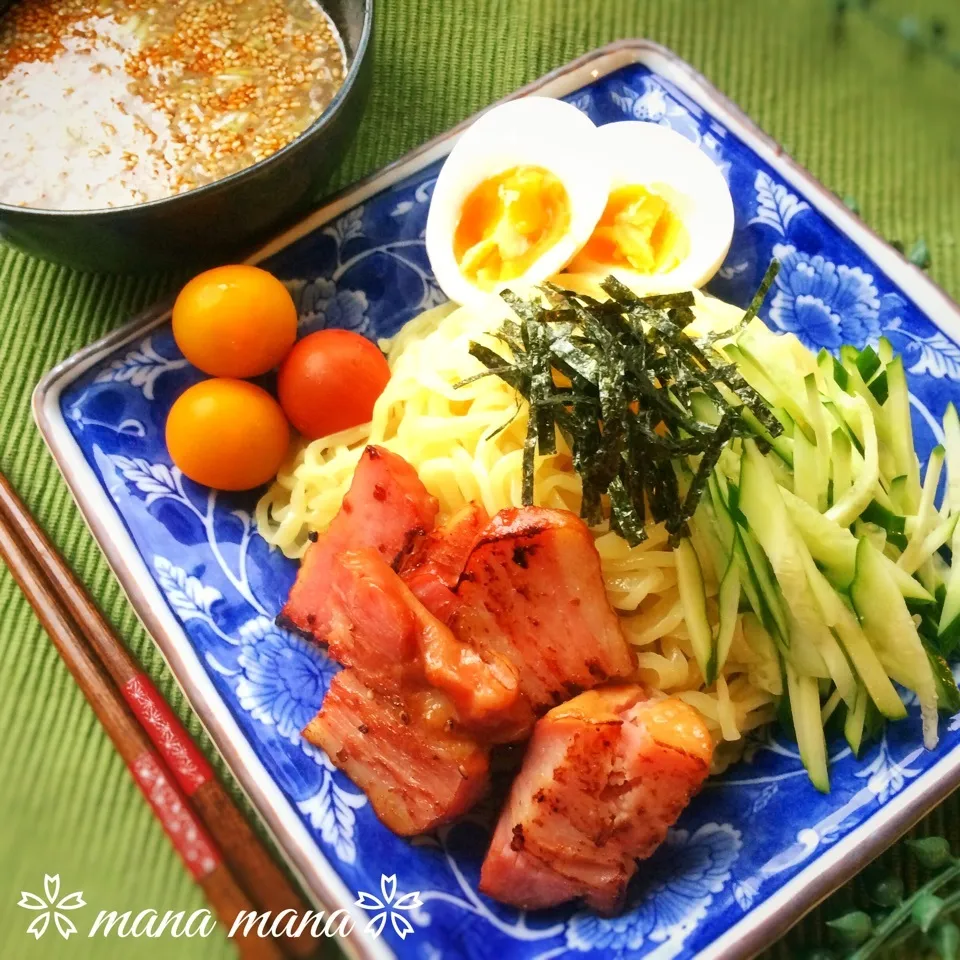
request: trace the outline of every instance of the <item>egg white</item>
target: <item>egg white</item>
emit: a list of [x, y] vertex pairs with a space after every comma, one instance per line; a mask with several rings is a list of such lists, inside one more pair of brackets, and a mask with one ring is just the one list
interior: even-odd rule
[[[529, 287], [559, 272], [587, 241], [603, 211], [610, 188], [610, 171], [598, 142], [598, 129], [584, 113], [562, 101], [541, 97], [527, 97], [497, 106], [479, 118], [460, 138], [444, 164], [434, 189], [426, 226], [426, 248], [436, 280], [446, 295], [459, 304], [482, 305], [503, 289]], [[498, 284], [493, 291], [481, 290], [462, 274], [454, 253], [454, 236], [464, 204], [470, 193], [483, 181], [518, 166], [540, 166], [554, 175], [564, 185], [570, 206], [570, 222], [567, 231], [518, 278]]]
[[570, 282], [584, 284], [603, 275], [612, 274], [639, 294], [676, 292], [702, 287], [717, 272], [728, 252], [734, 230], [734, 208], [729, 188], [721, 171], [696, 145], [668, 127], [645, 121], [622, 121], [597, 128], [597, 138], [611, 169], [611, 190], [636, 184], [663, 196], [685, 228], [689, 241], [689, 252], [673, 269], [655, 274], [640, 273], [626, 267], [597, 264], [594, 270], [579, 265], [578, 274], [569, 274]]

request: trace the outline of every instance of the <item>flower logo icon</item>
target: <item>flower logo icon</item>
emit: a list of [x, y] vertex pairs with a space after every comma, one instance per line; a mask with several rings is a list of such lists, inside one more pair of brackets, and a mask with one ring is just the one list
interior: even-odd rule
[[408, 934], [414, 932], [414, 928], [408, 919], [400, 911], [410, 911], [422, 906], [419, 891], [403, 894], [397, 898], [396, 875], [381, 875], [381, 891], [382, 899], [366, 892], [358, 892], [358, 899], [354, 902], [362, 909], [375, 914], [366, 924], [364, 931], [377, 938], [382, 934], [389, 916], [394, 931], [401, 939], [405, 939]]
[[52, 915], [58, 931], [63, 938], [67, 939], [77, 931], [75, 925], [63, 911], [75, 910], [86, 905], [79, 890], [60, 899], [60, 874], [52, 876], [44, 875], [44, 898], [32, 893], [21, 891], [21, 898], [18, 903], [19, 906], [32, 911], [40, 911], [29, 924], [27, 932], [33, 934], [38, 941], [47, 930]]

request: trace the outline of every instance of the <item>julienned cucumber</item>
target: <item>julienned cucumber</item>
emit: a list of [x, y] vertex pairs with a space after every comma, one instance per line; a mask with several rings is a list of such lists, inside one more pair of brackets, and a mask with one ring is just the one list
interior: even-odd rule
[[[808, 567], [808, 579], [824, 615], [825, 620], [842, 645], [861, 681], [860, 688], [865, 688], [880, 713], [890, 719], [900, 719], [906, 716], [905, 708], [877, 654], [871, 646], [854, 614], [812, 562]], [[856, 704], [848, 703], [849, 708], [854, 709]]]
[[758, 588], [758, 601], [759, 609], [754, 608], [775, 640], [785, 649], [789, 648], [790, 642], [789, 622], [783, 599], [767, 558], [762, 549], [749, 529], [738, 526], [737, 534], [739, 547], [742, 551], [746, 566]]
[[769, 560], [787, 608], [790, 627], [790, 645], [788, 657], [799, 671], [814, 672], [802, 669], [799, 658], [815, 651], [826, 666], [829, 677], [836, 685], [846, 703], [852, 703], [855, 694], [856, 680], [844, 655], [825, 621], [807, 578], [807, 549], [793, 527], [776, 482], [754, 441], [744, 441], [744, 453], [741, 465], [739, 509]]
[[[938, 639], [942, 650], [954, 651], [960, 643], [960, 562], [951, 568], [938, 627]], [[960, 531], [955, 529], [952, 542], [952, 556], [957, 557], [960, 550]]]
[[927, 653], [936, 684], [938, 703], [938, 710], [952, 715], [960, 712], [960, 691], [957, 687], [951, 668], [944, 657], [927, 647]]
[[742, 618], [742, 626], [744, 638], [748, 645], [759, 658], [761, 664], [754, 668], [757, 674], [762, 677], [764, 685], [776, 696], [783, 695], [783, 667], [775, 643], [755, 613], [743, 613]]
[[[944, 416], [944, 439], [948, 472], [947, 497], [951, 510], [960, 512], [960, 418], [953, 403], [949, 403]], [[938, 628], [939, 640], [941, 649], [951, 651], [955, 649], [960, 641], [960, 562], [951, 568], [946, 585], [945, 595]], [[955, 528], [951, 544], [952, 556], [957, 557], [960, 552], [960, 530]]]
[[674, 551], [680, 600], [691, 643], [699, 667], [707, 684], [712, 684], [716, 678], [716, 650], [706, 608], [706, 596], [700, 563], [693, 545], [689, 539], [683, 539]]
[[826, 490], [826, 485], [820, 482], [820, 465], [817, 445], [809, 442], [802, 432], [798, 432], [794, 440], [793, 488], [795, 494], [814, 509], [819, 511], [820, 507], [819, 500], [822, 495], [825, 500]]
[[866, 538], [861, 538], [857, 548], [855, 577], [850, 589], [851, 598], [862, 626], [889, 677], [914, 691], [919, 699], [923, 721], [924, 744], [930, 749], [937, 743], [937, 682], [913, 620], [904, 600], [882, 561], [881, 556]]
[[[737, 490], [716, 473], [710, 479], [708, 488], [721, 540], [736, 561], [739, 581], [750, 607], [761, 620], [767, 630], [781, 646], [786, 646], [789, 642], [787, 619], [767, 561], [753, 538], [736, 524], [730, 511], [729, 496]], [[722, 490], [728, 491], [726, 497]]]
[[919, 466], [914, 446], [908, 390], [902, 357], [896, 356], [886, 367], [888, 382], [888, 398], [882, 407], [890, 425], [890, 441], [893, 455], [897, 468], [896, 475], [906, 476], [903, 507], [906, 513], [914, 513], [918, 506], [921, 492]]
[[[732, 379], [717, 385], [724, 401], [741, 409], [733, 438], [722, 446], [691, 524], [691, 541], [676, 552], [677, 577], [692, 648], [708, 685], [720, 675], [731, 650], [742, 653], [756, 682], [780, 699], [781, 716], [789, 709], [803, 761], [818, 789], [827, 790], [827, 755], [823, 729], [832, 714], [839, 718], [851, 748], [858, 754], [883, 719], [898, 720], [907, 714], [896, 683], [914, 691], [920, 703], [925, 745], [937, 742], [937, 708], [960, 712], [960, 695], [947, 660], [960, 649], [960, 563], [954, 570], [949, 558], [960, 554], [960, 417], [951, 404], [945, 414], [943, 447], [933, 450], [922, 482], [913, 442], [910, 399], [903, 362], [886, 340], [860, 349], [844, 345], [837, 358], [823, 350], [815, 359], [794, 336], [773, 334], [756, 319], [713, 344], [768, 406], [769, 416]], [[708, 429], [719, 426], [720, 407], [695, 387], [692, 400], [696, 419]], [[681, 489], [688, 489], [702, 461], [692, 458], [683, 467]], [[943, 465], [948, 475], [943, 506], [935, 501]]]
[[804, 433], [809, 441], [815, 442], [815, 435], [802, 407], [795, 397], [766, 375], [763, 365], [741, 341], [736, 345], [725, 346], [724, 350], [727, 355], [737, 366], [740, 373], [748, 383], [770, 402], [774, 413], [784, 422], [779, 415], [780, 410], [785, 411], [796, 428]]
[[755, 435], [769, 445], [786, 466], [792, 468], [794, 464], [794, 441], [783, 433], [774, 438], [760, 422], [754, 413], [748, 407], [742, 407], [740, 416]]
[[826, 746], [821, 718], [818, 682], [814, 677], [801, 676], [788, 662], [786, 666], [787, 685], [793, 722], [801, 758], [812, 783], [820, 792], [828, 793], [830, 788], [827, 767]]
[[[708, 481], [708, 491], [698, 505], [691, 531], [691, 539], [697, 559], [701, 559], [697, 537], [703, 541], [712, 564], [715, 578], [718, 582], [718, 617], [710, 651], [701, 667], [706, 683], [713, 683], [725, 664], [737, 627], [741, 589], [738, 560], [734, 548], [736, 534], [725, 505], [721, 499], [718, 509], [713, 500], [716, 478], [712, 476]], [[687, 560], [679, 557], [678, 582], [682, 565], [686, 577]], [[681, 589], [684, 594], [696, 585], [686, 581]]]
[[[794, 524], [814, 559], [823, 569], [830, 580], [838, 589], [847, 590], [855, 574], [857, 539], [847, 528], [838, 526], [787, 490], [780, 490]], [[934, 603], [934, 597], [916, 579], [905, 572], [884, 555], [883, 560], [901, 593], [905, 598], [922, 603]]]
[[741, 588], [740, 577], [736, 558], [731, 556], [720, 583], [718, 598], [719, 608], [718, 625], [714, 647], [714, 668], [717, 673], [723, 668], [732, 644], [736, 628]]
[[857, 697], [857, 701], [853, 710], [847, 712], [844, 725], [844, 735], [855, 756], [859, 756], [863, 741], [868, 701], [868, 696], [865, 688], [859, 687]]

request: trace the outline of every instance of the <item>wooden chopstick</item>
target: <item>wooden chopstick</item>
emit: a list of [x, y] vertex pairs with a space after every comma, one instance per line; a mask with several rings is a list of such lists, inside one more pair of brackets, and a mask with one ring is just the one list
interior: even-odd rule
[[[0, 525], [0, 554], [52, 639], [65, 662], [187, 867], [204, 891], [217, 917], [229, 926], [240, 912], [251, 909], [252, 905], [236, 882], [203, 826], [194, 816], [187, 799], [174, 780], [168, 777], [162, 760], [120, 696], [106, 671], [86, 644], [78, 641], [74, 626], [60, 605], [48, 582], [38, 575], [23, 546], [4, 520]], [[276, 944], [269, 940], [250, 937], [237, 941], [243, 960], [278, 960], [283, 956]]]
[[[277, 915], [287, 909], [302, 917], [307, 908], [214, 775], [211, 768], [148, 677], [140, 669], [5, 478], [0, 473], [0, 552], [16, 579], [180, 853], [223, 920], [231, 924], [238, 911], [252, 908], [236, 877], [259, 908]], [[316, 953], [317, 941], [307, 936], [282, 939], [283, 954], [275, 941], [253, 937], [238, 940], [243, 957], [272, 960], [285, 953], [302, 959]], [[176, 807], [177, 822], [170, 822], [170, 805]], [[186, 836], [198, 838], [196, 845], [185, 844]]]
[[[0, 520], [5, 520], [27, 547], [39, 570], [45, 575], [146, 732], [217, 843], [224, 858], [258, 907], [275, 915], [285, 910], [294, 910], [299, 917], [308, 909], [217, 779], [209, 765], [151, 681], [117, 637], [93, 601], [18, 496], [4, 475], [0, 472]], [[287, 952], [300, 959], [315, 954], [317, 940], [307, 935], [284, 939]]]

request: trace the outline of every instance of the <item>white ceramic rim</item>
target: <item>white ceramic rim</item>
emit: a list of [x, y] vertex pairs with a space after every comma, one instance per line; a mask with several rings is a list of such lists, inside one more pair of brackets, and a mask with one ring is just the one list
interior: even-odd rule
[[[151, 634], [200, 721], [270, 831], [292, 870], [320, 909], [351, 909], [361, 931], [365, 916], [355, 908], [352, 894], [310, 835], [293, 806], [266, 771], [212, 683], [103, 488], [68, 429], [58, 405], [62, 390], [105, 355], [140, 337], [169, 318], [170, 301], [152, 307], [106, 337], [60, 363], [41, 379], [32, 395], [35, 420], [87, 524], [147, 631]], [[869, 228], [689, 64], [667, 49], [648, 40], [632, 39], [607, 45], [555, 70], [504, 99], [508, 100], [532, 94], [563, 96], [628, 64], [643, 63], [720, 121], [853, 242], [946, 334], [960, 342], [960, 308], [932, 281]], [[960, 748], [954, 749], [855, 830], [833, 845], [699, 953], [701, 960], [743, 960], [761, 951], [896, 840], [960, 784]], [[258, 262], [448, 153], [461, 133], [476, 117], [470, 119], [331, 198], [325, 205], [252, 255], [248, 262]], [[394, 955], [385, 943], [355, 932], [341, 944], [351, 958], [386, 960]]]

